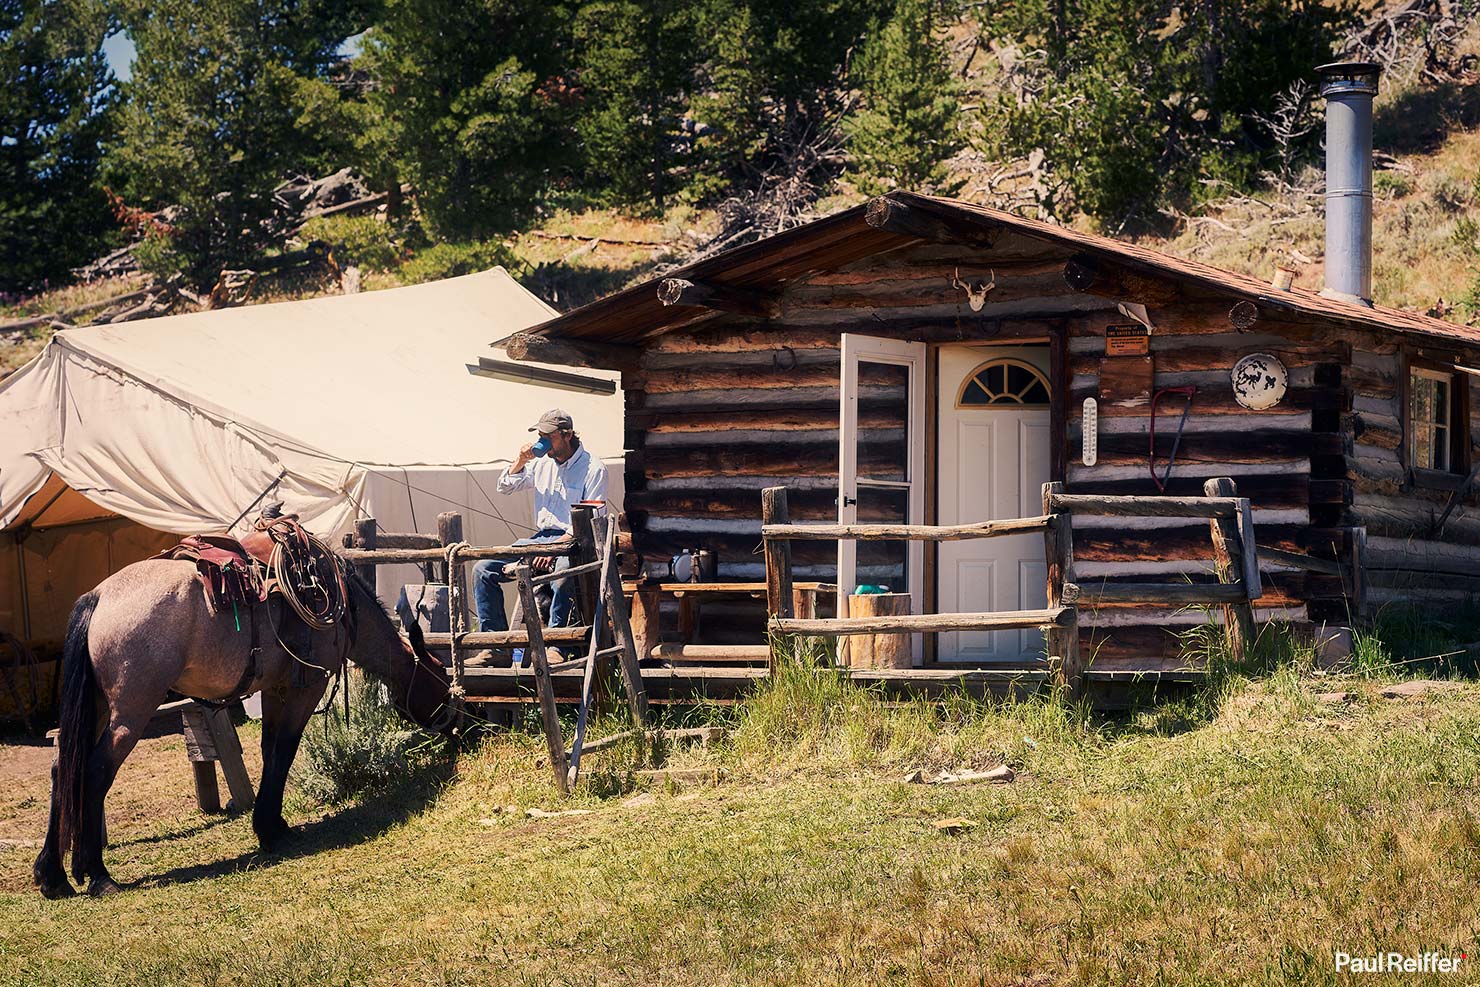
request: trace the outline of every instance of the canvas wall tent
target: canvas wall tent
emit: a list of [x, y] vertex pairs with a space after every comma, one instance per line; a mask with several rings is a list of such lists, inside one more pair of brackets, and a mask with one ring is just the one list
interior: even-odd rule
[[[502, 544], [533, 528], [529, 496], [500, 497], [494, 489], [498, 472], [529, 436], [526, 430], [541, 411], [554, 406], [568, 408], [589, 448], [611, 462], [621, 459], [622, 397], [473, 376], [464, 361], [492, 338], [548, 319], [556, 314], [499, 268], [479, 274], [393, 290], [215, 311], [57, 333], [38, 358], [0, 384], [0, 626], [33, 641], [57, 641], [75, 598], [113, 570], [168, 546], [182, 533], [222, 531], [271, 500], [281, 500], [314, 531], [335, 541], [367, 512], [387, 530], [433, 532], [438, 511], [461, 511], [469, 541]], [[381, 570], [381, 593], [417, 570]], [[613, 499], [620, 499], [620, 467], [613, 470]]]

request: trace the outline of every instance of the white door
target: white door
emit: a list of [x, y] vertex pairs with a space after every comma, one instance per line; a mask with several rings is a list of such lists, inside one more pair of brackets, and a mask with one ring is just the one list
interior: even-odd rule
[[[923, 487], [925, 424], [923, 388], [926, 347], [920, 343], [846, 334], [842, 336], [842, 371], [840, 408], [839, 523], [924, 523]], [[887, 586], [890, 592], [909, 592], [913, 597], [912, 613], [923, 613], [923, 542], [866, 542], [840, 541], [838, 549], [838, 614], [847, 614], [846, 597], [859, 585]], [[915, 659], [920, 659], [921, 635], [915, 635]]]
[[[943, 346], [939, 353], [939, 523], [943, 525], [1041, 515], [1041, 485], [1050, 479], [1050, 400], [1047, 347], [988, 347]], [[1043, 535], [1034, 534], [940, 543], [937, 559], [939, 608], [943, 612], [998, 612], [1046, 607], [1046, 567]], [[992, 663], [1042, 658], [1043, 635], [1035, 629], [989, 632], [959, 632], [940, 635], [938, 660]]]

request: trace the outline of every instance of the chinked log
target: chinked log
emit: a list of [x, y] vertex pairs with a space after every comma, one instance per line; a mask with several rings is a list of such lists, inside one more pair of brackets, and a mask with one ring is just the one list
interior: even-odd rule
[[1397, 396], [1398, 384], [1396, 366], [1389, 369], [1370, 368], [1357, 366], [1346, 367], [1347, 381], [1355, 394], [1373, 398], [1392, 398]]
[[[639, 458], [642, 474], [654, 479], [681, 477], [708, 477], [728, 475], [769, 476], [781, 477], [836, 472], [838, 460], [838, 446], [835, 441], [722, 446], [645, 448]], [[897, 474], [897, 465], [902, 459], [903, 442], [891, 443], [865, 443], [859, 447], [859, 476], [884, 479]]]
[[[702, 366], [687, 370], [648, 370], [624, 376], [624, 388], [630, 387], [654, 394], [707, 390], [786, 389], [814, 386], [837, 386], [840, 372], [837, 364], [827, 365], [804, 365], [788, 369], [747, 367], [734, 368]], [[860, 366], [860, 385], [864, 387], [899, 387], [899, 379], [880, 363]]]
[[[1341, 455], [1340, 436], [1326, 437], [1306, 431], [1258, 429], [1240, 432], [1234, 428], [1222, 433], [1184, 433], [1177, 445], [1176, 463], [1226, 464], [1254, 464], [1306, 459], [1318, 451]], [[1147, 462], [1149, 444], [1147, 434], [1109, 434], [1099, 435], [1099, 464], [1122, 465]], [[1176, 414], [1159, 415], [1157, 434], [1158, 465], [1163, 468], [1175, 442]]]
[[638, 369], [641, 352], [637, 347], [618, 344], [564, 338], [552, 339], [533, 332], [518, 332], [505, 342], [505, 351], [510, 359], [590, 368], [616, 370], [634, 370]]
[[870, 286], [890, 282], [927, 282], [956, 279], [989, 280], [994, 272], [1001, 277], [1026, 278], [1045, 275], [1060, 276], [1065, 262], [1062, 257], [1029, 258], [1000, 261], [987, 261], [965, 252], [960, 261], [912, 260], [908, 255], [892, 252], [876, 262], [854, 265], [847, 270], [819, 272], [798, 280], [795, 284], [798, 288]]
[[[835, 429], [839, 427], [838, 408], [794, 409], [740, 411], [683, 410], [677, 409], [667, 412], [629, 412], [626, 419], [629, 427], [635, 427], [655, 434], [728, 432], [734, 430], [749, 430], [785, 432]], [[897, 424], [898, 416], [874, 411], [860, 415], [859, 427], [864, 429], [888, 427]]]
[[[759, 567], [762, 559], [756, 552], [761, 540], [758, 521], [753, 535], [704, 533], [683, 531], [635, 531], [637, 542], [644, 556], [653, 559], [668, 559], [686, 549], [701, 547], [715, 552], [722, 568], [732, 565], [754, 563]], [[833, 541], [791, 541], [794, 567], [813, 566], [832, 568], [837, 564], [837, 543]], [[859, 566], [887, 565], [897, 561], [897, 553], [888, 543], [864, 542], [858, 545]]]
[[[790, 350], [794, 352], [815, 349], [836, 349], [840, 344], [841, 333], [848, 330], [847, 326], [800, 326], [730, 325], [662, 334], [647, 341], [647, 351], [654, 354], [715, 354]], [[870, 323], [868, 333], [873, 336], [921, 341], [949, 341], [961, 338], [963, 330], [971, 339], [973, 328], [969, 320], [958, 323], [954, 320], [927, 320], [919, 325], [902, 321], [896, 324]], [[992, 323], [993, 332], [1009, 338], [1046, 338], [1056, 329], [1057, 321], [1011, 318], [1003, 318]]]
[[[1125, 529], [1076, 528], [1074, 532], [1075, 560], [1088, 562], [1177, 561], [1212, 560], [1214, 552], [1206, 525], [1187, 525]], [[1303, 550], [1299, 540], [1307, 531], [1306, 526], [1289, 524], [1267, 524], [1256, 527], [1256, 536], [1260, 545], [1268, 544], [1290, 551]]]
[[1001, 234], [1002, 225], [985, 218], [967, 218], [956, 212], [945, 209], [937, 211], [924, 205], [906, 204], [887, 195], [870, 199], [865, 208], [865, 221], [869, 227], [880, 231], [937, 243], [954, 244], [985, 248], [993, 246]]
[[[717, 490], [710, 488], [703, 491], [629, 491], [624, 498], [629, 511], [642, 511], [647, 515], [686, 519], [721, 518], [742, 518], [760, 520], [760, 499], [758, 490]], [[795, 520], [815, 521], [830, 520], [837, 518], [836, 490], [803, 490], [792, 487], [788, 491], [790, 513]], [[723, 484], [723, 478], [717, 478], [715, 484]]]
[[781, 313], [777, 299], [769, 293], [756, 290], [729, 286], [711, 282], [695, 282], [680, 278], [666, 278], [658, 284], [657, 293], [660, 302], [665, 306], [679, 306], [711, 309], [717, 311], [760, 318], [773, 318]]
[[[1171, 349], [1158, 349], [1155, 353], [1155, 370], [1159, 373], [1192, 372], [1210, 370], [1226, 370], [1234, 366], [1249, 350], [1245, 349], [1189, 345]], [[1265, 350], [1279, 359], [1289, 369], [1338, 360], [1340, 355], [1335, 346], [1311, 345], [1272, 347]], [[1070, 374], [1079, 375], [1093, 375], [1099, 373], [1104, 354], [1081, 354], [1070, 358]]]
[[[1282, 474], [1260, 475], [1239, 475], [1236, 479], [1239, 495], [1249, 497], [1255, 509], [1283, 509], [1305, 507], [1313, 485], [1307, 476]], [[1157, 497], [1162, 495], [1149, 476], [1145, 475], [1136, 479], [1102, 480], [1073, 484], [1067, 492], [1072, 494], [1085, 493], [1100, 495]], [[1177, 475], [1175, 469], [1164, 494], [1170, 497], [1196, 497], [1202, 495], [1204, 476], [1186, 477]]]
[[1182, 297], [1178, 284], [1166, 278], [1149, 276], [1106, 260], [1081, 254], [1074, 257], [1065, 266], [1063, 278], [1068, 287], [1075, 291], [1151, 306], [1169, 306], [1178, 303]]
[[[1340, 410], [1341, 398], [1340, 393], [1309, 387], [1291, 387], [1281, 402], [1273, 407], [1259, 412], [1264, 415], [1295, 415], [1315, 410]], [[1230, 415], [1247, 416], [1250, 412], [1233, 397], [1231, 388], [1213, 389], [1200, 388], [1194, 400], [1194, 413], [1198, 415]], [[1088, 398], [1101, 398], [1098, 384], [1081, 384], [1072, 388], [1070, 395], [1069, 418], [1074, 419], [1082, 417], [1083, 399]], [[1146, 405], [1138, 407], [1122, 407], [1106, 402], [1099, 402], [1100, 417], [1147, 417], [1149, 413], [1149, 399]], [[1159, 410], [1158, 419], [1164, 413]], [[1181, 414], [1179, 409], [1173, 414]]]
[[[882, 310], [961, 304], [967, 300], [964, 289], [953, 284], [950, 275], [938, 281], [921, 283], [884, 281], [870, 286], [867, 290], [854, 286], [800, 286], [788, 289], [783, 300], [784, 311], [789, 315], [815, 310], [837, 310], [841, 309]], [[996, 270], [987, 270], [969, 279], [974, 283], [995, 283], [988, 296], [994, 303], [1069, 294], [1056, 270], [1053, 274], [995, 278]]]

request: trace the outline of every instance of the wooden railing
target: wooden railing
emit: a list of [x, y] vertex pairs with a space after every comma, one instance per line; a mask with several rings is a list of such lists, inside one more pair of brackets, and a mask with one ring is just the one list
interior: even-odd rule
[[[648, 704], [617, 562], [618, 534], [616, 519], [596, 515], [593, 506], [576, 505], [572, 512], [573, 536], [533, 545], [471, 546], [462, 540], [462, 517], [454, 511], [438, 515], [438, 535], [378, 532], [374, 519], [362, 519], [340, 553], [373, 587], [375, 566], [419, 563], [428, 581], [442, 581], [448, 586], [450, 631], [422, 634], [427, 646], [450, 651], [449, 675], [456, 702], [467, 701], [464, 683], [467, 649], [524, 647], [532, 667], [555, 778], [562, 793], [575, 781], [592, 697], [595, 665], [604, 659], [616, 658], [636, 729], [646, 729], [649, 719]], [[471, 631], [465, 565], [484, 559], [511, 559], [517, 562], [515, 573], [524, 628], [501, 631]], [[546, 645], [586, 643], [586, 655], [561, 666], [584, 671], [575, 743], [568, 754], [558, 716]], [[535, 587], [563, 578], [575, 579], [586, 625], [543, 628], [534, 595]], [[568, 569], [537, 575], [529, 564], [534, 558], [551, 557], [571, 559]]]
[[[1119, 496], [1062, 493], [1062, 483], [1047, 483], [1043, 489], [1044, 510], [1062, 514], [1068, 521], [1060, 527], [1060, 537], [1048, 544], [1049, 598], [1101, 604], [1222, 605], [1230, 648], [1237, 661], [1245, 657], [1255, 638], [1252, 602], [1263, 595], [1250, 500], [1238, 496], [1235, 481], [1225, 477], [1206, 480], [1203, 497]], [[1072, 516], [1076, 514], [1093, 516], [1208, 518], [1218, 584], [1164, 583], [1080, 583], [1074, 571]]]
[[879, 540], [958, 541], [1042, 532], [1051, 544], [1065, 519], [1045, 511], [1045, 516], [946, 526], [871, 524], [833, 525], [791, 525], [785, 487], [764, 489], [762, 501], [762, 532], [766, 566], [770, 628], [777, 633], [816, 636], [842, 636], [881, 633], [938, 633], [1040, 628], [1045, 636], [1049, 668], [1061, 685], [1077, 691], [1083, 672], [1079, 665], [1077, 610], [1072, 600], [1055, 599], [1051, 591], [1048, 609], [969, 613], [798, 619], [791, 613], [791, 540]]
[[[881, 633], [938, 633], [1039, 628], [1045, 635], [1046, 659], [1053, 678], [1072, 695], [1081, 691], [1084, 671], [1079, 644], [1079, 608], [1086, 603], [1213, 605], [1224, 607], [1231, 646], [1237, 656], [1243, 656], [1254, 639], [1252, 602], [1263, 594], [1249, 499], [1239, 497], [1231, 478], [1207, 480], [1204, 497], [1112, 496], [1064, 493], [1060, 482], [1043, 485], [1041, 516], [945, 526], [893, 524], [791, 524], [785, 487], [766, 488], [762, 497], [762, 531], [771, 629], [777, 633], [831, 637]], [[1047, 570], [1047, 608], [1037, 610], [943, 614], [797, 619], [792, 612], [791, 540], [931, 541], [936, 542], [1018, 535], [1037, 531], [1044, 535]], [[1156, 583], [1080, 584], [1074, 571], [1073, 520], [1075, 514], [1124, 517], [1208, 518], [1218, 584]]]

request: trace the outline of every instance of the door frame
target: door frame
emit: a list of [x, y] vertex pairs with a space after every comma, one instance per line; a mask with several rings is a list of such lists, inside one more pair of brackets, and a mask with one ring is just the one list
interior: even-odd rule
[[[926, 512], [926, 426], [927, 390], [933, 399], [933, 389], [927, 385], [927, 343], [843, 333], [841, 343], [838, 515], [840, 524], [854, 524], [857, 520], [857, 498], [859, 485], [909, 490], [908, 524], [923, 524]], [[906, 480], [902, 482], [858, 480], [857, 470], [859, 365], [862, 361], [908, 367], [909, 377]], [[856, 582], [856, 541], [838, 540], [837, 614], [847, 614], [847, 598]], [[908, 550], [909, 586], [913, 613], [923, 613], [926, 579], [924, 542], [910, 541]], [[913, 652], [916, 665], [922, 660], [922, 635], [913, 635]]]
[[[1048, 346], [1049, 354], [1050, 414], [1050, 476], [1052, 482], [1066, 483], [1069, 456], [1068, 419], [1068, 399], [1071, 383], [1069, 369], [1069, 319], [1051, 321], [1049, 334], [987, 339], [965, 339], [930, 343], [928, 347], [929, 391], [927, 406], [927, 444], [929, 468], [926, 483], [929, 494], [926, 524], [939, 524], [939, 504], [940, 423], [938, 413], [940, 380], [939, 353], [943, 346], [971, 345], [984, 351], [1006, 347]], [[938, 543], [928, 543], [926, 547], [925, 571], [927, 600], [933, 613], [940, 605], [939, 583]], [[925, 636], [924, 666], [939, 667], [937, 635]], [[943, 667], [960, 667], [952, 661]]]

